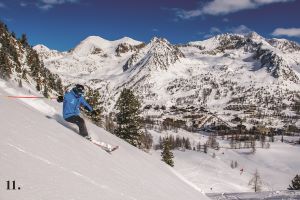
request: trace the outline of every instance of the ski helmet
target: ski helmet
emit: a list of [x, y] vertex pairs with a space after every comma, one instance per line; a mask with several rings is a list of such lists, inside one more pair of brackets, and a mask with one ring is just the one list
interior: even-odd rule
[[83, 95], [84, 93], [84, 86], [79, 84], [76, 84], [74, 88], [73, 87], [73, 92], [74, 90], [75, 94], [79, 95]]

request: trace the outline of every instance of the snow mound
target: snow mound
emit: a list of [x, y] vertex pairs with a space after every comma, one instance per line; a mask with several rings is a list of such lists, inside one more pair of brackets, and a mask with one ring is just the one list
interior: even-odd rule
[[32, 48], [39, 52], [47, 52], [51, 51], [49, 48], [44, 45], [40, 44], [37, 45]]

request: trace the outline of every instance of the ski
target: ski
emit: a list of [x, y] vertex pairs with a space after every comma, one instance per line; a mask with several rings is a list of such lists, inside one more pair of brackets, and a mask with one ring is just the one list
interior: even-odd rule
[[102, 142], [101, 142], [91, 139], [90, 141], [94, 144], [101, 148], [107, 152], [110, 153], [120, 148], [119, 147], [119, 146], [110, 147], [112, 146], [107, 144], [106, 144]]

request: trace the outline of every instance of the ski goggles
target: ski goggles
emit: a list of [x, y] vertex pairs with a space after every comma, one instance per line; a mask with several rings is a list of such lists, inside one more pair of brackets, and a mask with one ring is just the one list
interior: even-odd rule
[[73, 89], [76, 94], [79, 95], [83, 95], [85, 91], [84, 89], [79, 88], [75, 88]]
[[78, 89], [78, 93], [79, 95], [83, 95], [85, 93], [84, 89]]

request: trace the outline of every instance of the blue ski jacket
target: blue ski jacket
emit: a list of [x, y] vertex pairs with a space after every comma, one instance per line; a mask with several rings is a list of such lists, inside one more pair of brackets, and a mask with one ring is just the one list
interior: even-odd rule
[[93, 109], [86, 101], [83, 96], [75, 94], [76, 93], [72, 90], [70, 91], [65, 93], [64, 97], [63, 106], [63, 118], [66, 119], [72, 116], [75, 116], [80, 114], [80, 106], [85, 106], [83, 107], [91, 112]]

